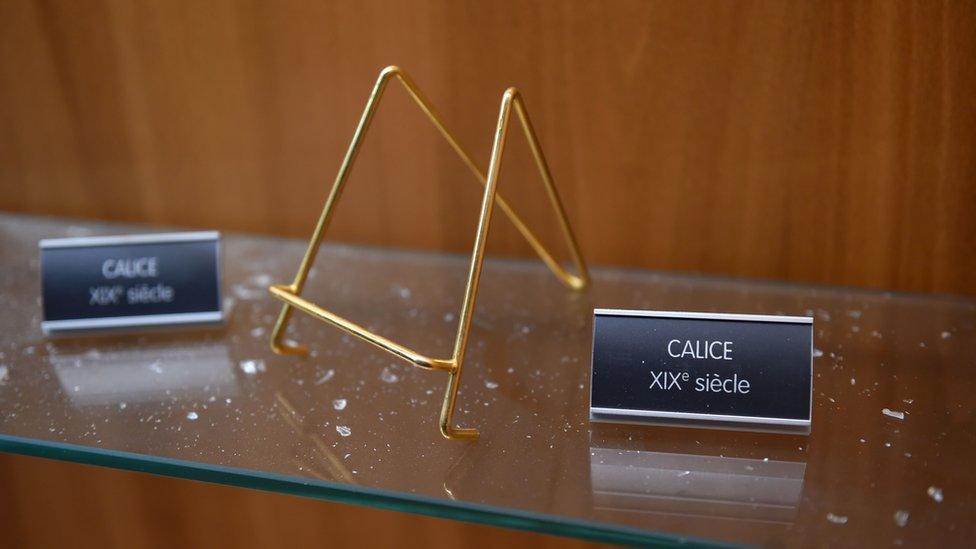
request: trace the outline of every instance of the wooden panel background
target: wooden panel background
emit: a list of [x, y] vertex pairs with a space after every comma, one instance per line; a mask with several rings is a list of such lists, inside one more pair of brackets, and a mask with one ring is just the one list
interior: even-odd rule
[[[509, 84], [521, 87], [586, 256], [595, 263], [923, 291], [976, 294], [976, 8], [972, 2], [753, 2], [565, 1], [272, 2], [26, 1], [0, 2], [0, 209], [300, 236], [309, 234], [377, 72], [391, 62], [407, 68], [467, 147], [486, 163], [500, 94]], [[4, 457], [4, 516], [15, 516], [24, 539], [131, 546], [123, 532], [148, 545], [216, 541], [207, 530], [246, 532], [235, 541], [317, 540], [354, 541], [356, 526], [376, 521], [375, 535], [396, 532], [437, 545], [436, 530], [449, 528], [439, 547], [490, 537], [497, 544], [529, 544], [545, 538], [136, 475]], [[391, 90], [370, 134], [333, 229], [336, 240], [461, 251], [470, 246], [479, 189], [439, 137], [399, 90]], [[560, 244], [521, 137], [514, 138], [500, 187], [554, 246]], [[489, 243], [489, 253], [522, 255], [530, 252], [507, 222], [497, 223]], [[53, 505], [43, 492], [16, 483], [21, 478], [56, 478], [43, 489], [73, 500], [41, 522], [38, 506]]]
[[[3, 2], [0, 17], [0, 209], [308, 236], [373, 81], [382, 66], [395, 63], [408, 69], [465, 144], [486, 162], [501, 91], [511, 84], [522, 89], [587, 257], [597, 263], [925, 291], [975, 293], [976, 197], [976, 7], [970, 2], [657, 2], [644, 0], [499, 2], [144, 2], [91, 0], [84, 2]], [[470, 246], [479, 188], [405, 95], [393, 89], [370, 135], [332, 234], [340, 240], [462, 251]], [[558, 245], [524, 142], [519, 135], [506, 162], [501, 189]], [[505, 222], [497, 224], [488, 251], [498, 254], [529, 253]]]

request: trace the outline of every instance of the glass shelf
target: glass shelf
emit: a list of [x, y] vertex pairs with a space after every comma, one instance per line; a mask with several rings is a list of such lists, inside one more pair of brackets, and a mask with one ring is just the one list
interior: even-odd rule
[[[446, 375], [415, 368], [299, 313], [288, 336], [311, 346], [311, 357], [279, 357], [268, 350], [269, 333], [279, 306], [264, 289], [269, 283], [290, 281], [305, 246], [303, 241], [226, 235], [223, 280], [229, 323], [217, 329], [45, 340], [41, 333], [37, 242], [40, 238], [125, 233], [146, 228], [0, 215], [0, 291], [6, 312], [0, 318], [0, 450], [616, 543], [797, 545], [815, 538], [820, 545], [864, 543], [963, 544], [976, 535], [976, 482], [971, 467], [976, 448], [974, 361], [976, 357], [976, 302], [965, 298], [900, 294], [612, 269], [593, 269], [593, 288], [581, 296], [565, 290], [538, 261], [494, 260], [486, 263], [458, 407], [458, 424], [479, 428], [482, 437], [473, 443], [444, 440], [436, 423]], [[816, 346], [813, 425], [810, 437], [589, 423], [587, 415], [592, 308], [596, 307], [813, 315]], [[449, 355], [468, 260], [462, 256], [332, 245], [324, 248], [305, 294], [346, 317], [431, 356]]]

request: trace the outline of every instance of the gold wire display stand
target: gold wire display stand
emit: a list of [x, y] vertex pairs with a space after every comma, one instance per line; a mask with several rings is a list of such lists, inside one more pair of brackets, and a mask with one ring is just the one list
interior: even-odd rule
[[[299, 345], [286, 343], [282, 338], [294, 307], [422, 368], [449, 372], [449, 379], [440, 415], [440, 432], [448, 439], [472, 439], [478, 436], [477, 429], [454, 427], [453, 420], [462, 369], [484, 258], [484, 253], [494, 206], [496, 202], [542, 260], [560, 281], [574, 290], [583, 290], [589, 283], [588, 273], [521, 97], [517, 89], [509, 88], [503, 94], [491, 152], [487, 175], [477, 166], [472, 157], [446, 128], [437, 114], [406, 72], [393, 65], [382, 70], [373, 88], [293, 282], [288, 285], [270, 285], [269, 292], [284, 303], [271, 336], [271, 347], [278, 354], [304, 354], [307, 350]], [[390, 340], [304, 299], [300, 295], [360, 147], [388, 82], [393, 78], [397, 79], [484, 187], [478, 224], [452, 356], [446, 359], [431, 358]], [[502, 156], [513, 106], [517, 113], [551, 203], [558, 217], [578, 274], [570, 274], [555, 260], [533, 233], [496, 191]]]

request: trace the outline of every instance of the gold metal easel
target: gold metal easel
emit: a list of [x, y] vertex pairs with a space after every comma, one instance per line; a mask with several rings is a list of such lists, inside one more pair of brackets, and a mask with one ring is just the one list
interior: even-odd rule
[[[453, 419], [463, 364], [484, 258], [485, 247], [494, 206], [496, 202], [542, 260], [561, 282], [575, 290], [581, 290], [589, 284], [588, 273], [521, 97], [517, 89], [509, 88], [504, 92], [494, 136], [487, 176], [476, 164], [469, 153], [462, 148], [409, 76], [395, 65], [382, 70], [374, 86], [293, 282], [288, 285], [270, 285], [269, 292], [284, 303], [271, 336], [271, 347], [275, 352], [285, 354], [304, 354], [307, 350], [302, 346], [286, 343], [282, 338], [294, 307], [422, 368], [449, 372], [449, 379], [440, 415], [440, 431], [446, 438], [471, 439], [478, 437], [477, 429], [454, 427]], [[383, 337], [304, 299], [300, 295], [366, 132], [388, 82], [393, 78], [397, 79], [485, 188], [452, 357], [445, 359], [431, 358]], [[558, 217], [578, 274], [570, 274], [554, 259], [533, 233], [496, 191], [502, 156], [513, 106], [518, 116], [553, 207]]]

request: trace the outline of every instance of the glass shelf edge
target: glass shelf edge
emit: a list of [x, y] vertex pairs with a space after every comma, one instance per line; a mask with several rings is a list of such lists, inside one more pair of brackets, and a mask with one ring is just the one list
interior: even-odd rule
[[397, 493], [374, 488], [346, 485], [315, 479], [300, 478], [254, 470], [201, 463], [116, 450], [104, 449], [0, 434], [0, 452], [82, 464], [269, 492], [447, 519], [625, 546], [644, 547], [746, 547], [719, 541], [619, 527], [611, 528], [601, 524], [583, 520], [464, 502], [447, 503], [438, 499], [411, 494]]

